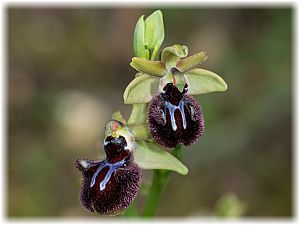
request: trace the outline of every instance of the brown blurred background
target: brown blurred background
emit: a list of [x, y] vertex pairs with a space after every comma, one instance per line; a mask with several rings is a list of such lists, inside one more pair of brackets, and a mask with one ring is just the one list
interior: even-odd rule
[[[135, 23], [141, 14], [149, 15], [155, 8], [33, 8], [7, 7], [8, 75], [8, 147], [7, 217], [63, 217], [98, 216], [82, 209], [78, 201], [80, 174], [73, 166], [75, 158], [99, 159], [103, 155], [102, 146], [105, 122], [110, 119], [111, 113], [119, 108], [127, 119], [132, 107], [123, 104], [122, 94], [127, 84], [133, 79], [135, 72], [129, 65], [133, 52], [132, 42]], [[292, 130], [292, 23], [293, 8], [194, 8], [176, 7], [162, 8], [165, 24], [165, 39], [163, 47], [176, 43], [188, 45], [190, 54], [203, 50], [207, 52], [209, 58], [201, 67], [216, 72], [224, 78], [229, 87], [228, 92], [203, 95], [197, 97], [203, 108], [206, 122], [206, 130], [199, 142], [186, 151], [183, 161], [191, 169], [187, 177], [173, 173], [157, 213], [158, 216], [213, 216], [221, 197], [233, 192], [245, 206], [244, 217], [289, 217], [293, 215]], [[146, 171], [144, 181], [150, 182], [150, 174]], [[136, 201], [142, 201], [142, 193]]]

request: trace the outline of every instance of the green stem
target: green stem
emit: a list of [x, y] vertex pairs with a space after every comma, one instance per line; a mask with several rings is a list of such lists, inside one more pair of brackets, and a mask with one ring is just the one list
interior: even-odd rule
[[[170, 175], [171, 171], [167, 170], [154, 170], [153, 173], [152, 186], [151, 186], [149, 194], [146, 200], [143, 213], [143, 217], [152, 217], [154, 216], [159, 203], [163, 192], [166, 186], [168, 179]], [[180, 145], [172, 151], [172, 153], [176, 158], [181, 159], [183, 154], [183, 149], [182, 145]]]

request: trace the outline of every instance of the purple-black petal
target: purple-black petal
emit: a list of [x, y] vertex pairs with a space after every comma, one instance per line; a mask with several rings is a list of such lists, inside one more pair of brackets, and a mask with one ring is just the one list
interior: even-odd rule
[[161, 145], [167, 148], [173, 148], [182, 142], [185, 146], [189, 146], [196, 142], [204, 131], [204, 120], [201, 107], [193, 97], [193, 96], [186, 94], [187, 88], [187, 84], [184, 90], [181, 94], [176, 87], [169, 83], [164, 89], [165, 92], [158, 95], [153, 98], [149, 105], [148, 114], [148, 118], [150, 131], [154, 139]]
[[106, 167], [102, 170], [101, 170], [96, 179], [95, 184], [91, 187], [92, 178], [97, 169], [105, 161], [97, 162], [92, 162], [90, 167], [86, 169], [81, 166], [80, 160], [76, 160], [76, 166], [82, 173], [83, 177], [80, 195], [80, 200], [82, 207], [92, 212], [96, 211], [97, 213], [105, 215], [112, 215], [117, 214], [121, 212], [126, 208], [127, 208], [137, 195], [141, 184], [141, 171], [138, 166], [134, 162], [130, 162], [125, 166], [121, 168], [116, 169], [113, 173], [108, 182], [104, 190], [100, 190], [100, 183], [104, 178], [108, 170], [108, 167]]
[[83, 177], [80, 195], [80, 200], [82, 207], [92, 212], [96, 211], [97, 213], [105, 215], [112, 215], [120, 213], [126, 208], [127, 208], [137, 195], [141, 184], [141, 170], [133, 160], [132, 154], [127, 148], [126, 150], [127, 144], [125, 138], [121, 136], [118, 139], [111, 136], [105, 138], [104, 147], [106, 154], [106, 159], [102, 161], [82, 160], [76, 160], [75, 166], [82, 172]]

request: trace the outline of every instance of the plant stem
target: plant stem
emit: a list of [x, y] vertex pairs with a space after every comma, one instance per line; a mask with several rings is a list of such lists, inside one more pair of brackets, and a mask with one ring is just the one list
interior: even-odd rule
[[[154, 170], [153, 173], [152, 186], [151, 186], [149, 194], [146, 200], [143, 213], [143, 217], [152, 217], [154, 216], [160, 200], [163, 192], [166, 186], [171, 171], [167, 170]], [[182, 145], [180, 145], [172, 151], [172, 153], [176, 158], [181, 159], [183, 154], [183, 149]]]
[[164, 188], [166, 184], [167, 179], [169, 174], [166, 171], [162, 170], [154, 170], [153, 172], [153, 176], [152, 185], [150, 191], [150, 193], [145, 204], [144, 209], [143, 216], [146, 217], [153, 217], [154, 215]]

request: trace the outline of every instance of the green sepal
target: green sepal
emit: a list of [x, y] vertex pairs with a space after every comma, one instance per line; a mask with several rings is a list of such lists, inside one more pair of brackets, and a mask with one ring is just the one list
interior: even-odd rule
[[171, 170], [183, 175], [186, 175], [188, 172], [188, 168], [180, 161], [170, 153], [167, 151], [163, 149], [157, 144], [152, 142], [144, 141], [136, 141], [135, 145], [134, 160], [138, 165], [140, 168], [145, 169], [160, 169]]
[[135, 69], [140, 72], [151, 75], [161, 77], [163, 76], [166, 70], [166, 68], [164, 64], [162, 62], [158, 61], [153, 61], [141, 58], [133, 57], [131, 62], [130, 65]]
[[194, 68], [205, 61], [207, 58], [207, 56], [205, 52], [201, 52], [193, 55], [180, 60], [177, 62], [176, 67], [181, 73], [184, 73]]
[[128, 86], [126, 88], [123, 95], [125, 105], [126, 104], [131, 104], [146, 103], [150, 102], [153, 96], [157, 95], [158, 91], [159, 83], [160, 78], [152, 76], [145, 74], [141, 74], [143, 75], [138, 76], [130, 82]]
[[197, 68], [189, 71], [190, 72], [185, 73], [185, 79], [188, 85], [188, 94], [194, 95], [207, 94], [205, 93], [215, 92], [226, 91], [227, 89], [227, 85], [225, 81], [218, 75], [210, 71], [198, 68]]
[[184, 45], [180, 45], [176, 44], [171, 46], [170, 46], [163, 49], [162, 52], [161, 57], [161, 61], [165, 63], [168, 70], [173, 67], [176, 67], [177, 62], [182, 58], [186, 57], [188, 54], [188, 47]]

